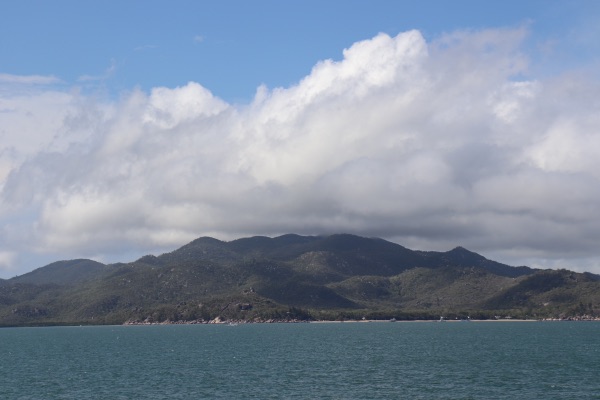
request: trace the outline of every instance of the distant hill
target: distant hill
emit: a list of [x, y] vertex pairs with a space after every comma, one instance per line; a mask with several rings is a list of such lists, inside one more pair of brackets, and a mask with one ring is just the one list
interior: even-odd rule
[[303, 319], [358, 319], [362, 318], [437, 319], [442, 315], [451, 318], [493, 318], [497, 316], [526, 317], [532, 318], [599, 315], [600, 305], [600, 277], [589, 273], [582, 274], [564, 270], [538, 270], [525, 267], [513, 267], [496, 262], [461, 247], [445, 252], [414, 251], [382, 239], [343, 234], [324, 236], [302, 236], [290, 234], [272, 238], [258, 236], [226, 242], [207, 237], [199, 238], [169, 253], [145, 256], [133, 262], [107, 265], [83, 259], [56, 262], [12, 279], [0, 281], [0, 326], [63, 324], [118, 324], [126, 322], [207, 321], [217, 318], [253, 321]]
[[513, 267], [490, 260], [476, 253], [470, 251], [462, 247], [457, 247], [447, 252], [423, 252], [431, 258], [431, 265], [447, 265], [467, 267], [475, 266], [480, 267], [494, 274], [509, 277], [517, 277], [530, 274], [534, 271], [525, 266]]
[[89, 279], [95, 278], [99, 274], [105, 272], [110, 269], [105, 265], [98, 262], [86, 259], [74, 259], [76, 260], [61, 261], [55, 262], [46, 266], [20, 276], [11, 279], [12, 282], [37, 284], [47, 284], [51, 283], [68, 285], [82, 282]]

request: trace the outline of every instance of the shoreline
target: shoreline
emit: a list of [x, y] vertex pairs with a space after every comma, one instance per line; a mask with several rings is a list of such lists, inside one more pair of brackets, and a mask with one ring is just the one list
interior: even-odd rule
[[275, 319], [257, 320], [212, 320], [170, 321], [170, 320], [158, 322], [142, 321], [126, 321], [120, 324], [111, 323], [107, 324], [69, 323], [62, 324], [58, 323], [29, 325], [0, 325], [0, 329], [5, 328], [68, 327], [111, 326], [146, 326], [169, 325], [226, 325], [233, 326], [249, 324], [303, 324], [307, 323], [314, 324], [346, 324], [369, 323], [432, 323], [447, 322], [454, 323], [465, 322], [484, 323], [489, 322], [494, 323], [521, 322], [600, 322], [600, 317], [591, 317], [587, 318], [573, 317], [560, 319], [558, 318], [533, 319], [488, 319], [452, 320], [420, 319], [422, 320], [394, 320], [388, 319], [366, 320], [279, 320]]
[[539, 319], [518, 319], [514, 318], [494, 319], [471, 319], [437, 320], [433, 319], [425, 320], [398, 320], [390, 319], [368, 320], [296, 320], [298, 319], [286, 320], [269, 319], [263, 320], [226, 320], [218, 318], [207, 321], [202, 320], [182, 321], [164, 321], [160, 322], [138, 321], [127, 321], [122, 324], [124, 326], [139, 326], [162, 325], [229, 325], [260, 324], [275, 324], [279, 323], [294, 324], [302, 323], [319, 324], [335, 324], [348, 323], [352, 324], [359, 323], [435, 323], [443, 322], [456, 323], [467, 322], [482, 323], [491, 322], [493, 323], [520, 322], [600, 322], [600, 317], [595, 317], [591, 318], [569, 318], [559, 319], [555, 318]]

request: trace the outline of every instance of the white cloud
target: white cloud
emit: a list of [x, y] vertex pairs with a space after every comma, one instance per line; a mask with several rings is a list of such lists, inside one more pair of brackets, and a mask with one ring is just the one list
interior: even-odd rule
[[157, 45], [149, 44], [147, 44], [147, 45], [143, 45], [135, 47], [134, 50], [135, 52], [151, 50], [159, 47]]
[[[528, 62], [519, 47], [526, 33], [524, 29], [453, 33], [428, 44], [416, 30], [393, 37], [381, 34], [345, 49], [343, 61], [322, 60], [299, 84], [286, 88], [259, 88], [251, 104], [229, 105], [195, 82], [176, 88], [155, 88], [148, 94], [136, 89], [111, 104], [100, 104], [79, 94], [50, 92], [28, 97], [0, 97], [0, 119], [5, 118], [0, 161], [2, 188], [0, 249], [116, 259], [117, 255], [171, 249], [203, 234], [227, 239], [256, 234], [349, 232], [392, 239], [408, 247], [441, 250], [460, 245], [519, 264], [519, 259], [534, 263], [562, 260], [593, 267], [600, 265], [597, 247], [600, 231], [593, 222], [600, 218], [600, 159], [594, 150], [600, 148], [598, 82], [570, 74], [550, 80], [525, 80]], [[27, 113], [39, 117], [33, 125]]]
[[[62, 130], [64, 120], [72, 110], [73, 94], [56, 91], [34, 91], [23, 94], [11, 92], [0, 96], [0, 188], [12, 169], [17, 167], [23, 161], [41, 151], [64, 150], [70, 140], [68, 132]], [[79, 137], [72, 140], [82, 140]]]
[[152, 124], [162, 129], [170, 129], [181, 123], [200, 118], [207, 118], [218, 114], [227, 108], [227, 104], [219, 99], [216, 98], [206, 89], [197, 83], [191, 82], [188, 85], [174, 89], [162, 88], [157, 88], [153, 89], [148, 101], [146, 112], [142, 118], [143, 122]]
[[1, 251], [0, 254], [0, 271], [4, 271], [9, 272], [13, 269], [14, 265], [14, 261], [17, 255], [13, 252], [7, 251]]
[[54, 76], [32, 75], [17, 75], [2, 73], [0, 73], [0, 84], [9, 84], [32, 85], [48, 85], [61, 83], [61, 80]]
[[86, 74], [81, 76], [76, 79], [80, 82], [100, 81], [108, 79], [113, 76], [117, 69], [117, 65], [115, 60], [113, 59], [108, 67], [101, 74], [97, 75], [90, 75]]

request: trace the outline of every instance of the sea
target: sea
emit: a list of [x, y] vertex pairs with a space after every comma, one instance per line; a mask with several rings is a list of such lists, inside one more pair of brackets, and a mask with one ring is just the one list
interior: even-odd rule
[[600, 399], [600, 322], [375, 322], [184, 325], [0, 328], [0, 399], [312, 399]]

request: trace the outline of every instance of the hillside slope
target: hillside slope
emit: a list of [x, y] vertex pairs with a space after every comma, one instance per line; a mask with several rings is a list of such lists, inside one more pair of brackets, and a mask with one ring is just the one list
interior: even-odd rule
[[384, 240], [344, 234], [325, 236], [302, 236], [290, 234], [274, 238], [260, 237], [244, 238], [228, 242], [206, 237], [197, 239], [178, 249], [158, 256], [147, 255], [133, 262], [107, 265], [88, 260], [59, 261], [21, 276], [0, 282], [0, 326], [63, 324], [119, 324], [127, 321], [150, 322], [175, 321], [207, 321], [215, 318], [257, 321], [265, 320], [375, 318], [420, 319], [437, 318], [441, 316], [490, 318], [498, 315], [518, 317], [553, 317], [598, 314], [600, 301], [600, 276], [561, 270], [536, 270], [525, 267], [516, 268], [493, 261], [460, 247], [446, 252], [414, 251]]

